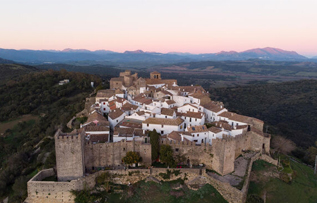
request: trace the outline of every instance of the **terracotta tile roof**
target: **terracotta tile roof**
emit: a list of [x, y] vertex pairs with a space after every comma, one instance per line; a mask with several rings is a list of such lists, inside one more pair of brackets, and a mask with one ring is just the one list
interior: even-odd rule
[[184, 120], [180, 118], [179, 117], [174, 119], [158, 118], [151, 118], [153, 117], [149, 118], [142, 122], [142, 123], [155, 124], [170, 125], [174, 125], [178, 126], [184, 122]]
[[171, 133], [167, 135], [167, 138], [178, 141], [179, 141], [183, 140], [181, 138], [181, 136], [178, 132], [175, 131], [171, 132]]
[[174, 100], [169, 100], [165, 101], [165, 102], [169, 105], [176, 103]]
[[117, 96], [116, 102], [120, 103], [124, 103], [122, 102], [126, 101], [126, 99], [118, 97]]
[[145, 114], [145, 111], [140, 111], [136, 112], [136, 113], [140, 116]]
[[151, 104], [152, 103], [152, 99], [148, 98], [143, 95], [144, 96], [140, 95], [137, 95], [139, 96], [136, 96], [133, 100], [142, 104], [144, 103], [145, 104]]
[[187, 92], [191, 93], [200, 92], [206, 92], [202, 86], [175, 86], [177, 87], [173, 87], [170, 89], [177, 90], [178, 90], [182, 92]]
[[151, 85], [160, 84], [165, 84], [165, 82], [163, 80], [159, 79], [148, 79], [150, 78], [146, 79], [146, 84], [149, 85], [147, 84]]
[[139, 107], [138, 106], [128, 103], [126, 103], [122, 106], [122, 110], [126, 111], [135, 110]]
[[123, 114], [125, 113], [120, 109], [116, 108], [118, 109], [115, 109], [108, 114], [108, 118], [109, 117], [113, 120], [119, 117]]
[[202, 118], [204, 114], [200, 112], [191, 112], [187, 111], [189, 112], [183, 113], [177, 112], [177, 116], [183, 117], [181, 116], [188, 117], [202, 119]]
[[108, 122], [107, 119], [96, 111], [95, 112], [89, 115], [87, 121], [83, 124], [86, 125], [95, 121], [98, 121], [99, 124], [99, 122], [102, 123]]
[[132, 128], [119, 128], [117, 129], [118, 133], [118, 136], [121, 137], [133, 137], [133, 135], [134, 129]]
[[214, 133], [219, 133], [223, 131], [221, 130], [223, 129], [219, 128], [213, 126], [209, 128], [208, 129], [208, 130]]
[[91, 142], [99, 142], [97, 143], [102, 142], [100, 143], [108, 142], [109, 135], [107, 134], [91, 134], [89, 140]]
[[193, 126], [187, 127], [188, 132], [192, 133], [199, 132], [204, 132], [208, 131], [208, 128], [204, 125], [200, 125], [196, 126]]
[[225, 108], [221, 108], [221, 107], [217, 105], [212, 102], [210, 102], [202, 106], [204, 107], [204, 108], [216, 113], [217, 113], [224, 109]]
[[161, 114], [164, 115], [173, 116], [175, 111], [173, 109], [165, 108], [161, 108]]
[[135, 130], [134, 128], [134, 135], [137, 136], [141, 136], [139, 137], [144, 136], [146, 135], [144, 134], [142, 129], [140, 129], [136, 128]]
[[109, 105], [110, 110], [115, 110], [116, 108], [116, 104], [115, 103], [111, 105]]
[[172, 94], [171, 93], [167, 91], [162, 89], [161, 92], [165, 94], [166, 95], [171, 95], [172, 97]]
[[231, 112], [224, 112], [219, 115], [219, 116], [227, 118], [231, 120], [232, 120], [245, 123], [252, 123], [252, 120], [256, 120], [262, 122], [264, 122], [258, 119], [246, 116], [241, 115]]
[[120, 126], [135, 128], [142, 128], [142, 120], [133, 119], [127, 118], [126, 118], [117, 125]]
[[89, 126], [85, 126], [84, 128], [86, 132], [89, 131], [109, 131], [109, 127], [107, 126], [101, 126], [95, 125], [97, 126], [93, 126], [87, 125]]
[[226, 130], [231, 131], [232, 130], [232, 126], [226, 121], [216, 121], [218, 122], [213, 122], [211, 123], [215, 125], [215, 127], [220, 128], [224, 128]]
[[246, 125], [240, 125], [235, 127], [237, 128], [235, 129], [243, 129], [249, 127]]
[[149, 74], [161, 74], [159, 72], [155, 71], [154, 71]]

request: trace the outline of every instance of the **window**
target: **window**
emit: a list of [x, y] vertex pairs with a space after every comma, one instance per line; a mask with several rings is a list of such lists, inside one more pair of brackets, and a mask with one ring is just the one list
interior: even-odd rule
[[175, 151], [178, 152], [180, 150], [177, 148], [175, 148]]
[[194, 133], [192, 136], [194, 137]]
[[125, 151], [125, 148], [123, 148], [123, 151]]
[[164, 127], [163, 123], [162, 126], [161, 124], [162, 128]]
[[197, 118], [194, 120], [197, 121]]
[[197, 137], [199, 137], [199, 134], [197, 134]]
[[118, 120], [115, 121], [118, 122]]
[[193, 120], [190, 118], [189, 122], [191, 122]]
[[149, 127], [149, 124], [147, 124], [147, 127]]
[[161, 134], [164, 134], [164, 131], [161, 131]]
[[107, 108], [103, 108], [104, 112], [106, 109]]
[[167, 118], [167, 116], [164, 117]]

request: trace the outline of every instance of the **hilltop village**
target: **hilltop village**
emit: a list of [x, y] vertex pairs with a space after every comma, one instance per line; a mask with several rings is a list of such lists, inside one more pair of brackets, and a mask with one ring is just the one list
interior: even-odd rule
[[[85, 109], [76, 116], [88, 116], [87, 121], [80, 125], [80, 129], [76, 129], [69, 133], [65, 133], [58, 129], [55, 135], [56, 167], [57, 180], [59, 184], [47, 182], [42, 186], [38, 181], [45, 176], [45, 172], [28, 182], [28, 202], [38, 202], [50, 197], [45, 194], [54, 192], [56, 201], [73, 202], [72, 196], [66, 196], [65, 191], [83, 188], [82, 178], [88, 177], [96, 171], [107, 169], [123, 169], [124, 165], [121, 159], [130, 151], [138, 152], [143, 161], [139, 164], [149, 167], [152, 163], [149, 132], [154, 130], [161, 135], [160, 143], [170, 145], [174, 151], [174, 155], [181, 155], [186, 157], [188, 166], [201, 165], [222, 175], [232, 173], [235, 169], [234, 161], [244, 152], [250, 150], [265, 154], [269, 152], [270, 146], [270, 135], [263, 133], [263, 121], [258, 119], [241, 115], [228, 111], [221, 102], [216, 102], [211, 100], [208, 92], [200, 86], [179, 86], [176, 80], [162, 79], [160, 72], [150, 72], [150, 78], [142, 78], [128, 70], [120, 73], [120, 77], [110, 79], [110, 89], [99, 90], [94, 97], [87, 98]], [[71, 185], [66, 185], [67, 181], [71, 181]]]

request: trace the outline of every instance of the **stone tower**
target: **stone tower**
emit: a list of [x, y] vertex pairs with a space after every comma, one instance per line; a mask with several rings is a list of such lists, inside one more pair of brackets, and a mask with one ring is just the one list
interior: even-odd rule
[[151, 72], [150, 75], [150, 79], [161, 79], [161, 74], [159, 72], [155, 71], [153, 72]]
[[80, 132], [69, 133], [62, 133], [60, 129], [56, 132], [55, 136], [55, 145], [56, 159], [57, 175], [58, 181], [67, 181], [76, 179], [83, 176], [85, 172], [84, 161], [84, 138], [85, 136], [84, 131]]

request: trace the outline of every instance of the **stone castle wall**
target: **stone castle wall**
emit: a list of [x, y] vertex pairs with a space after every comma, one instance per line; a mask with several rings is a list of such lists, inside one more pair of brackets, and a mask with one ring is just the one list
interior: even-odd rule
[[120, 166], [122, 163], [122, 158], [125, 157], [127, 152], [132, 151], [138, 152], [142, 159], [142, 163], [147, 166], [152, 165], [151, 154], [151, 145], [148, 143], [144, 143], [136, 141], [126, 141], [124, 140], [120, 142], [108, 143], [100, 143], [94, 144], [87, 142], [84, 147], [85, 159], [85, 165], [86, 169], [91, 170], [94, 166], [94, 168], [99, 167]]

